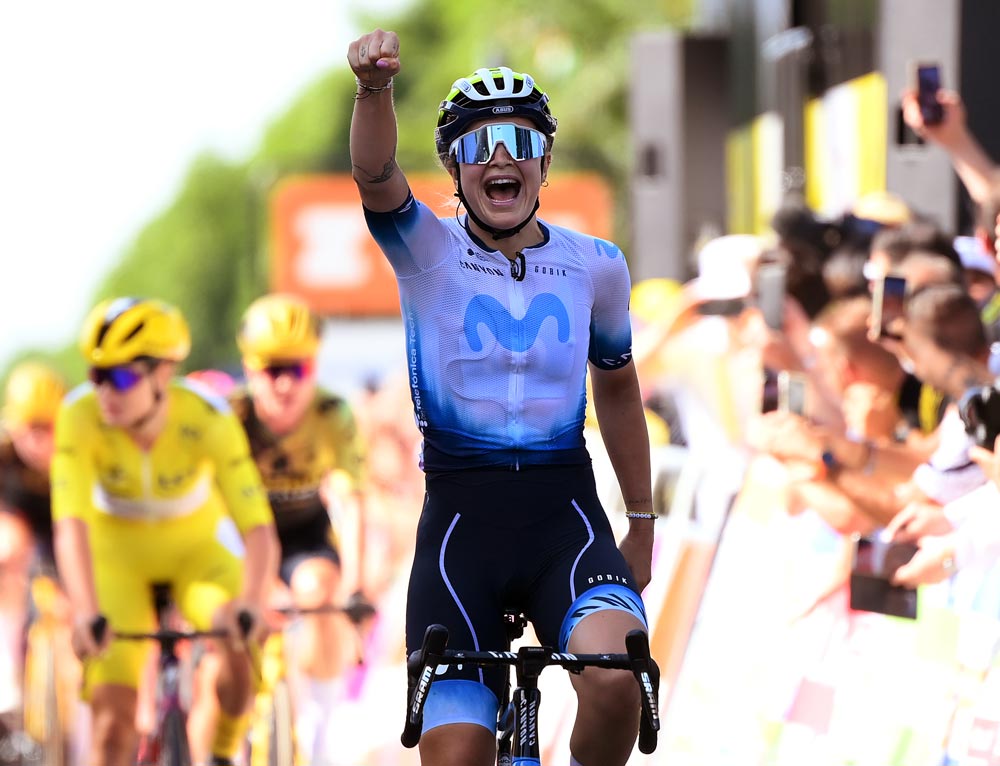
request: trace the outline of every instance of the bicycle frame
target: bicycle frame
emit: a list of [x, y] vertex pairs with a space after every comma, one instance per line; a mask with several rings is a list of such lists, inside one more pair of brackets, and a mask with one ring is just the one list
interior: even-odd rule
[[[156, 725], [152, 735], [146, 736], [140, 746], [136, 764], [160, 764], [161, 753], [167, 736], [168, 719], [175, 718], [180, 720], [186, 728], [187, 714], [181, 700], [181, 661], [176, 651], [177, 643], [190, 635], [163, 631], [162, 637], [158, 638], [161, 648], [158, 664], [156, 698]], [[135, 640], [157, 636], [157, 634], [149, 634], [143, 637], [140, 633]], [[117, 636], [121, 638], [132, 638], [132, 636]]]
[[650, 656], [647, 635], [641, 630], [630, 631], [626, 637], [627, 654], [580, 654], [558, 653], [546, 647], [522, 646], [515, 652], [475, 652], [446, 649], [449, 631], [441, 625], [432, 625], [426, 630], [421, 650], [411, 653], [407, 664], [410, 684], [406, 719], [400, 741], [406, 747], [413, 747], [419, 742], [423, 721], [423, 710], [438, 664], [463, 664], [482, 667], [514, 667], [516, 683], [509, 706], [501, 705], [498, 746], [498, 766], [537, 766], [540, 762], [540, 744], [537, 721], [540, 698], [537, 681], [544, 667], [558, 665], [571, 672], [579, 672], [588, 667], [631, 670], [641, 690], [642, 715], [640, 719], [639, 750], [647, 754], [654, 751], [659, 728], [658, 697], [659, 670]]
[[[27, 631], [23, 675], [24, 686], [23, 727], [31, 738], [32, 749], [38, 748], [46, 766], [61, 766], [67, 761], [75, 692], [74, 680], [79, 676], [77, 668], [67, 666], [68, 658], [60, 655], [60, 631], [68, 630], [64, 621], [58, 615], [58, 601], [62, 598], [59, 586], [54, 578], [45, 574], [38, 574], [31, 580], [30, 591], [34, 614]], [[66, 636], [66, 651], [70, 641]], [[28, 756], [27, 750], [21, 755]]]
[[[270, 766], [277, 761], [282, 766], [291, 766], [302, 758], [296, 745], [293, 730], [294, 706], [289, 699], [278, 715], [276, 711], [276, 693], [280, 691], [288, 695], [288, 669], [285, 648], [284, 625], [273, 625], [274, 631], [266, 640], [261, 658], [260, 675], [261, 683], [254, 700], [254, 713], [255, 719], [250, 731], [250, 766]], [[289, 607], [277, 607], [270, 610], [288, 620], [314, 615], [342, 613], [356, 626], [376, 613], [372, 606], [363, 602], [350, 602], [345, 605], [325, 605], [309, 608]]]
[[[156, 725], [153, 732], [141, 740], [137, 757], [136, 764], [180, 766], [190, 764], [190, 755], [186, 731], [187, 715], [181, 696], [181, 659], [177, 652], [178, 643], [201, 638], [224, 638], [229, 634], [223, 630], [195, 631], [180, 631], [167, 628], [170, 604], [169, 587], [157, 584], [152, 588], [159, 630], [149, 633], [115, 632], [113, 639], [133, 641], [157, 641], [161, 647], [158, 663], [156, 698]], [[100, 642], [108, 626], [103, 616], [93, 626], [94, 639]], [[241, 614], [238, 619], [244, 635], [249, 633], [252, 623], [250, 615]]]

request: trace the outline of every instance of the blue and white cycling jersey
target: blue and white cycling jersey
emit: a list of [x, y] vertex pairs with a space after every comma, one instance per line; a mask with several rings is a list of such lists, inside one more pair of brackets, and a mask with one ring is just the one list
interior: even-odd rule
[[626, 262], [620, 249], [612, 243], [539, 221], [545, 239], [538, 245], [524, 250], [526, 273], [522, 282], [513, 278], [510, 262], [501, 252], [489, 249], [456, 218], [439, 219], [427, 206], [410, 196], [400, 209], [383, 214], [365, 210], [368, 227], [396, 273], [406, 338], [408, 376], [417, 424], [424, 436], [423, 468], [428, 471], [475, 467], [588, 463], [584, 440], [587, 360], [604, 369], [617, 369], [631, 360], [631, 329], [628, 312], [630, 285]]

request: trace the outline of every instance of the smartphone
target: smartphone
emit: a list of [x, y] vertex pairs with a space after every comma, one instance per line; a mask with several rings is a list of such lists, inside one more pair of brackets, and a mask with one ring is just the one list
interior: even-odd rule
[[886, 276], [875, 281], [873, 287], [873, 298], [871, 320], [871, 336], [877, 338], [888, 338], [900, 340], [900, 336], [889, 329], [894, 321], [903, 317], [905, 310], [906, 280], [902, 277]]
[[773, 370], [765, 368], [762, 381], [761, 402], [761, 412], [765, 413], [778, 410], [778, 373]]
[[788, 412], [800, 415], [805, 415], [806, 395], [806, 379], [804, 375], [787, 371], [779, 371], [777, 378], [777, 391], [778, 411]]
[[734, 317], [739, 315], [743, 311], [746, 306], [746, 301], [742, 298], [733, 298], [729, 299], [713, 299], [704, 301], [698, 304], [697, 309], [698, 313], [705, 316], [713, 316]]
[[849, 584], [851, 609], [874, 612], [915, 620], [917, 616], [917, 590], [893, 584], [891, 579], [897, 569], [911, 559], [918, 549], [917, 544], [885, 541], [876, 533], [870, 536], [855, 535], [852, 541], [854, 546]]
[[924, 124], [929, 125], [936, 125], [942, 122], [944, 117], [943, 107], [938, 99], [937, 94], [941, 87], [940, 65], [935, 62], [917, 62], [914, 64], [917, 96]]
[[765, 322], [768, 327], [775, 330], [783, 330], [786, 283], [786, 268], [784, 264], [774, 263], [760, 265], [757, 271], [756, 277], [758, 306]]

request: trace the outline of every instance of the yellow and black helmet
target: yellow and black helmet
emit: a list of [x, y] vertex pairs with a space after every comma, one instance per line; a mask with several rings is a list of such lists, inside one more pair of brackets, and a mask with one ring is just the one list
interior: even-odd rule
[[33, 423], [49, 423], [54, 422], [57, 410], [67, 390], [65, 382], [61, 375], [48, 365], [37, 361], [26, 361], [17, 365], [11, 373], [7, 382], [2, 413], [4, 421], [9, 424], [25, 425]]
[[270, 294], [257, 299], [247, 309], [242, 318], [237, 335], [237, 344], [246, 365], [252, 369], [262, 369], [274, 360], [310, 359], [316, 355], [320, 342], [320, 322], [305, 301], [296, 296], [288, 294]]
[[190, 350], [191, 342], [188, 324], [178, 309], [164, 301], [131, 297], [104, 300], [93, 308], [85, 321], [80, 338], [80, 348], [88, 364], [98, 367], [113, 367], [144, 358], [179, 362], [186, 358]]
[[447, 96], [440, 105], [435, 133], [436, 148], [440, 158], [447, 156], [450, 144], [478, 121], [519, 116], [529, 119], [542, 133], [551, 138], [555, 135], [558, 122], [550, 112], [548, 97], [527, 73], [514, 72], [509, 67], [480, 68], [470, 75], [456, 80]]

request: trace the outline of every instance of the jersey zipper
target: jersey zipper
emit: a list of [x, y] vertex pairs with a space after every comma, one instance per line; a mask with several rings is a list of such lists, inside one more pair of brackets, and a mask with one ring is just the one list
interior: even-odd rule
[[143, 451], [142, 455], [141, 472], [141, 476], [143, 497], [148, 500], [152, 498], [152, 487], [153, 483], [152, 478], [153, 470], [151, 457], [148, 451]]
[[[508, 394], [511, 417], [511, 431], [515, 450], [520, 448], [523, 441], [521, 420], [524, 398], [524, 374], [526, 351], [511, 350], [511, 373], [509, 383]], [[524, 281], [513, 278], [507, 281], [510, 316], [515, 319], [514, 324], [517, 337], [516, 342], [512, 344], [516, 349], [524, 349], [526, 336], [524, 324], [525, 306]], [[514, 470], [519, 470], [519, 458], [515, 457]]]

